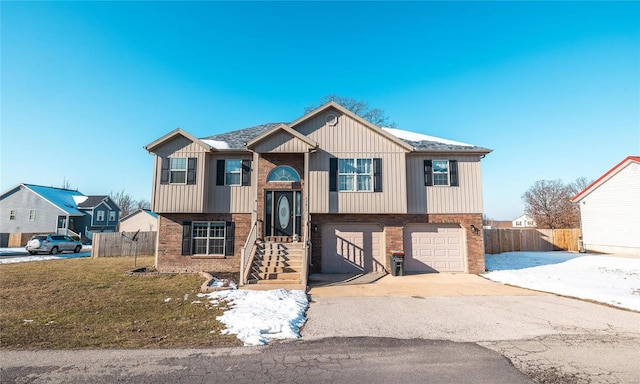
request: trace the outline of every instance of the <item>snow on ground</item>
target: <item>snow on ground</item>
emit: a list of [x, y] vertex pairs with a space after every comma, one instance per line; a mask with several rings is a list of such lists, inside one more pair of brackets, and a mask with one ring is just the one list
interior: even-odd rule
[[80, 253], [61, 253], [55, 256], [46, 254], [30, 255], [23, 247], [11, 248], [0, 248], [0, 264], [5, 264], [52, 260], [85, 257], [91, 256], [91, 246], [84, 245]]
[[221, 306], [225, 304], [229, 309], [222, 315], [216, 318], [228, 327], [221, 333], [228, 334], [235, 334], [247, 346], [263, 345], [274, 339], [294, 339], [300, 337], [299, 330], [306, 320], [305, 314], [308, 306], [308, 299], [306, 293], [301, 290], [288, 291], [283, 289], [261, 291], [243, 290], [229, 290], [197, 295], [201, 297], [207, 297], [212, 304]]
[[640, 311], [640, 258], [618, 257], [614, 255], [597, 256], [564, 252], [512, 252], [496, 255], [486, 255], [486, 266], [491, 271], [482, 275], [486, 278], [502, 283], [547, 292], [605, 303], [617, 307]]

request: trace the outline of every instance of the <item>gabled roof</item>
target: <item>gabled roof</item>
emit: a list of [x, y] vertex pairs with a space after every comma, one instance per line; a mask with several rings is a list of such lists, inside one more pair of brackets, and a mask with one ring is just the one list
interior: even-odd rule
[[214, 149], [214, 147], [204, 142], [180, 128], [177, 128], [172, 131], [144, 147], [148, 152], [152, 152], [165, 143], [169, 141], [178, 136], [182, 136], [195, 143], [201, 146], [206, 150], [210, 151]]
[[261, 141], [265, 139], [278, 132], [284, 131], [293, 137], [305, 143], [309, 148], [314, 149], [318, 147], [318, 143], [315, 142], [306, 136], [291, 128], [285, 124], [279, 124], [279, 125], [266, 131], [253, 139], [246, 143], [246, 148], [251, 148], [258, 144]]
[[628, 156], [623, 160], [597, 179], [583, 190], [571, 199], [572, 202], [578, 202], [584, 198], [612, 177], [629, 164], [632, 163], [640, 164], [640, 156]]
[[[179, 128], [148, 145], [144, 148], [151, 152], [166, 141], [180, 134], [194, 142], [198, 142], [208, 150], [226, 149], [235, 150], [247, 150], [247, 144], [254, 144], [262, 138], [281, 130], [283, 125], [292, 131], [297, 132], [294, 127], [298, 124], [329, 109], [333, 108], [355, 120], [411, 152], [458, 152], [488, 154], [493, 150], [486, 148], [435, 137], [397, 129], [380, 127], [368, 121], [333, 101], [331, 101], [289, 123], [268, 123], [205, 137], [198, 139]], [[300, 133], [298, 138], [305, 137], [308, 144], [314, 142]], [[222, 145], [208, 145], [215, 143]]]
[[126, 221], [127, 220], [136, 215], [141, 214], [146, 214], [150, 216], [156, 220], [158, 216], [157, 213], [150, 211], [152, 210], [144, 209], [139, 209], [135, 211], [126, 216], [121, 218], [120, 222]]
[[103, 202], [113, 209], [120, 209], [113, 201], [109, 196], [103, 195], [95, 195], [93, 196], [87, 196], [87, 199], [83, 201], [78, 203], [78, 209], [90, 209], [94, 208], [98, 206]]
[[84, 197], [85, 195], [78, 191], [61, 188], [49, 187], [22, 183], [4, 192], [0, 197], [3, 198], [11, 192], [22, 187], [31, 191], [69, 215], [76, 216], [81, 216], [85, 214], [78, 210], [74, 197]]

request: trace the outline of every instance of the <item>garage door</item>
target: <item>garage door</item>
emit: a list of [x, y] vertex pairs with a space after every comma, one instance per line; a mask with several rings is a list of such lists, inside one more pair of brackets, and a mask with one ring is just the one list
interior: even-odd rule
[[328, 224], [323, 227], [322, 256], [322, 273], [353, 273], [384, 272], [384, 232], [381, 226], [374, 224]]
[[408, 272], [465, 272], [465, 248], [462, 228], [457, 225], [409, 224], [404, 228], [405, 264], [405, 270]]

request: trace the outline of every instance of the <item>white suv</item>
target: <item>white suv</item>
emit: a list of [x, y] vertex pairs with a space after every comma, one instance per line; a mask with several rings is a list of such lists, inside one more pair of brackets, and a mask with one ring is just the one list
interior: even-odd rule
[[25, 248], [32, 255], [39, 253], [48, 253], [54, 255], [66, 251], [72, 251], [75, 253], [79, 253], [82, 248], [82, 243], [66, 235], [50, 234], [44, 234], [40, 235], [34, 235], [28, 242]]

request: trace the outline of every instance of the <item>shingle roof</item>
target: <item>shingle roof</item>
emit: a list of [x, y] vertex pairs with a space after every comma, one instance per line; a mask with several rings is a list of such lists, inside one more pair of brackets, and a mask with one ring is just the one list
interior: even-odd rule
[[[201, 139], [214, 140], [225, 142], [229, 145], [229, 149], [245, 149], [245, 144], [261, 134], [282, 124], [288, 123], [267, 123], [247, 128], [224, 133], [201, 138]], [[415, 141], [398, 138], [402, 141], [412, 146], [418, 151], [454, 151], [477, 152], [491, 152], [491, 150], [483, 147], [476, 146], [458, 145], [426, 140], [422, 141]]]
[[214, 140], [226, 142], [229, 146], [230, 149], [245, 149], [245, 143], [260, 135], [265, 132], [278, 126], [283, 123], [267, 123], [264, 124], [247, 128], [224, 133], [201, 138], [202, 139]]
[[95, 195], [93, 196], [87, 196], [86, 200], [78, 204], [78, 208], [93, 208], [97, 206], [108, 197], [105, 195]]

